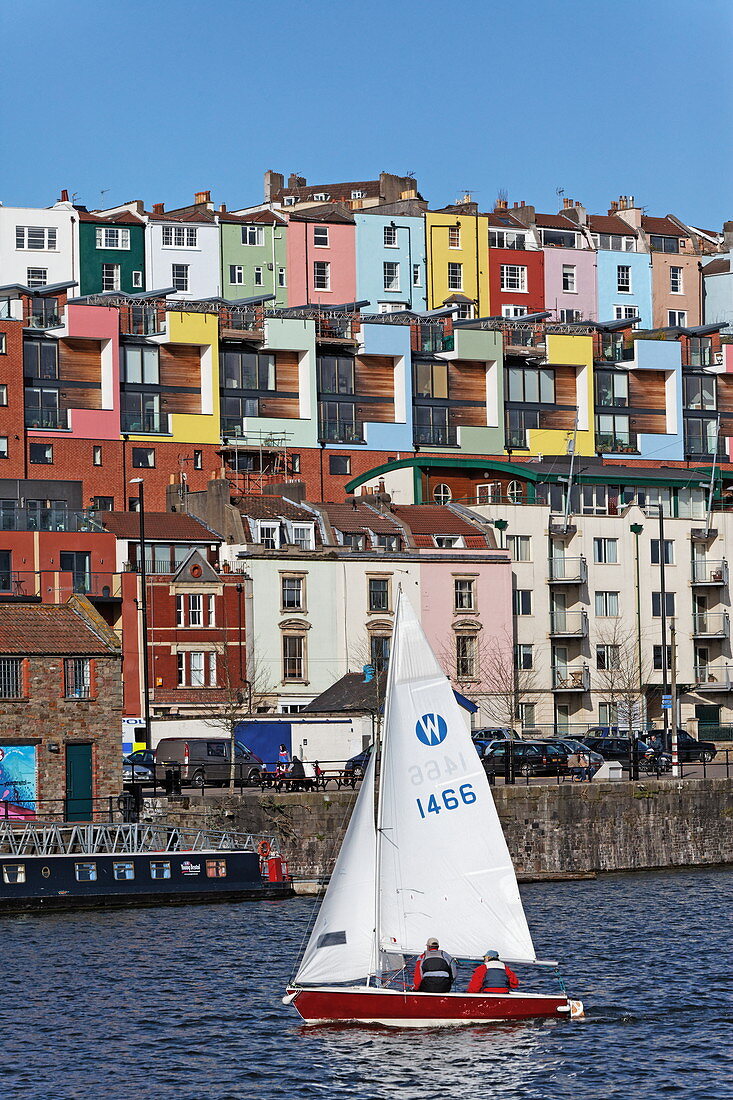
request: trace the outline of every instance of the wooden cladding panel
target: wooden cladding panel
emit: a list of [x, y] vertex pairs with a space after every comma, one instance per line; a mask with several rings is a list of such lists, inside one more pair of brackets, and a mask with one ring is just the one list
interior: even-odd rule
[[196, 414], [201, 413], [201, 396], [199, 392], [191, 393], [176, 393], [170, 391], [161, 396], [161, 411], [172, 413], [181, 413]]
[[275, 353], [276, 387], [278, 391], [299, 393], [299, 357], [297, 352], [284, 351]]
[[298, 418], [300, 414], [298, 398], [285, 398], [281, 397], [265, 398], [261, 397], [259, 401], [259, 416], [265, 417]]
[[717, 398], [718, 410], [722, 416], [728, 417], [733, 416], [733, 374], [722, 374], [717, 376]]
[[355, 389], [357, 394], [362, 394], [385, 399], [392, 403], [394, 399], [394, 361], [391, 356], [356, 356], [355, 363]]
[[[58, 342], [59, 379], [64, 382], [80, 382], [101, 386], [101, 346], [99, 341], [78, 339], [65, 339]], [[98, 407], [96, 406], [80, 406], [84, 407]]]
[[667, 434], [666, 415], [661, 412], [659, 413], [649, 412], [647, 413], [637, 413], [631, 417], [630, 424], [631, 431], [636, 433]]
[[[575, 409], [577, 402], [576, 369], [571, 366], [557, 366], [554, 368], [555, 374], [555, 400], [558, 405], [569, 405]], [[574, 412], [570, 425], [574, 425]], [[560, 426], [565, 427], [564, 421], [562, 425], [546, 425], [549, 426]]]
[[540, 427], [544, 429], [573, 430], [575, 423], [575, 409], [559, 409], [552, 407], [545, 411], [540, 412]]
[[369, 421], [390, 423], [394, 422], [394, 406], [393, 402], [376, 402], [362, 403], [356, 402], [356, 417], [360, 422]]
[[64, 409], [78, 409], [101, 410], [102, 406], [102, 395], [101, 388], [90, 388], [75, 386], [71, 383], [66, 383], [65, 387], [61, 392], [59, 396], [60, 407]]
[[451, 426], [486, 426], [487, 420], [485, 406], [467, 406], [455, 406], [450, 408], [449, 417]]
[[[479, 402], [486, 406], [486, 364], [482, 362], [462, 360], [460, 361], [450, 361], [448, 374], [449, 386], [448, 392], [451, 400], [456, 401], [464, 401]], [[485, 409], [483, 423], [485, 422]]]
[[633, 408], [640, 408], [665, 410], [665, 378], [663, 372], [649, 371], [630, 371], [629, 376], [629, 405]]
[[160, 386], [183, 387], [200, 390], [201, 383], [200, 350], [198, 346], [180, 345], [165, 345], [160, 347]]

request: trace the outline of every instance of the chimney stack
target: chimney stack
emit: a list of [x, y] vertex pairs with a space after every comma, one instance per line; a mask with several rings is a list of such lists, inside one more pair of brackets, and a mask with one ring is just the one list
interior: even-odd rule
[[59, 202], [68, 202], [69, 198], [68, 189], [62, 189], [60, 195]]
[[220, 205], [220, 213], [226, 213], [227, 209], [226, 204], [222, 203]]
[[195, 193], [194, 198], [194, 205], [200, 205], [207, 204], [211, 203], [211, 192], [207, 190], [208, 191], [200, 191]]
[[504, 199], [497, 199], [495, 206], [495, 212], [502, 212], [508, 210], [508, 201]]
[[271, 170], [267, 170], [264, 175], [264, 198], [265, 202], [270, 202], [274, 200], [275, 196], [282, 191], [284, 184], [284, 179], [283, 174], [275, 172]]
[[152, 213], [156, 215], [160, 215], [164, 214], [164, 203], [154, 203], [152, 209]]
[[610, 214], [612, 214], [616, 212], [618, 208], [618, 201], [614, 200], [610, 203], [609, 215]]
[[306, 186], [307, 182], [306, 178], [297, 175], [293, 173], [288, 177], [288, 188], [290, 189], [298, 187], [302, 187]]

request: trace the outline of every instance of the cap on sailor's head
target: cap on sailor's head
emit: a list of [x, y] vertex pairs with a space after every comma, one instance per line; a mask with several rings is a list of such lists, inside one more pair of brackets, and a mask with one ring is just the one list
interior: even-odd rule
[[434, 937], [429, 937], [425, 945], [429, 948], [435, 948], [439, 947], [439, 943], [438, 939]]
[[493, 949], [490, 949], [485, 952], [484, 957], [486, 959], [499, 959], [499, 952]]

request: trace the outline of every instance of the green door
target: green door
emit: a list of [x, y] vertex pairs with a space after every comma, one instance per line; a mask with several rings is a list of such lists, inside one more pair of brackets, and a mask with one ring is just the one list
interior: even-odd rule
[[720, 705], [695, 704], [695, 716], [698, 721], [698, 733], [701, 740], [719, 737], [720, 719]]
[[66, 821], [92, 821], [92, 792], [92, 744], [66, 744]]

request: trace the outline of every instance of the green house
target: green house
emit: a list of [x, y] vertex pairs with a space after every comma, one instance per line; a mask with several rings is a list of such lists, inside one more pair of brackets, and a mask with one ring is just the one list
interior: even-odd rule
[[137, 292], [145, 290], [145, 249], [144, 238], [145, 228], [143, 220], [130, 211], [121, 211], [106, 217], [78, 209], [79, 230], [80, 295], [84, 295], [109, 291], [118, 291], [122, 293]]
[[286, 254], [287, 222], [273, 211], [262, 210], [249, 213], [232, 214], [222, 211], [218, 213], [221, 237], [222, 281], [222, 297], [231, 300], [269, 294], [276, 294], [276, 306], [288, 305]]

